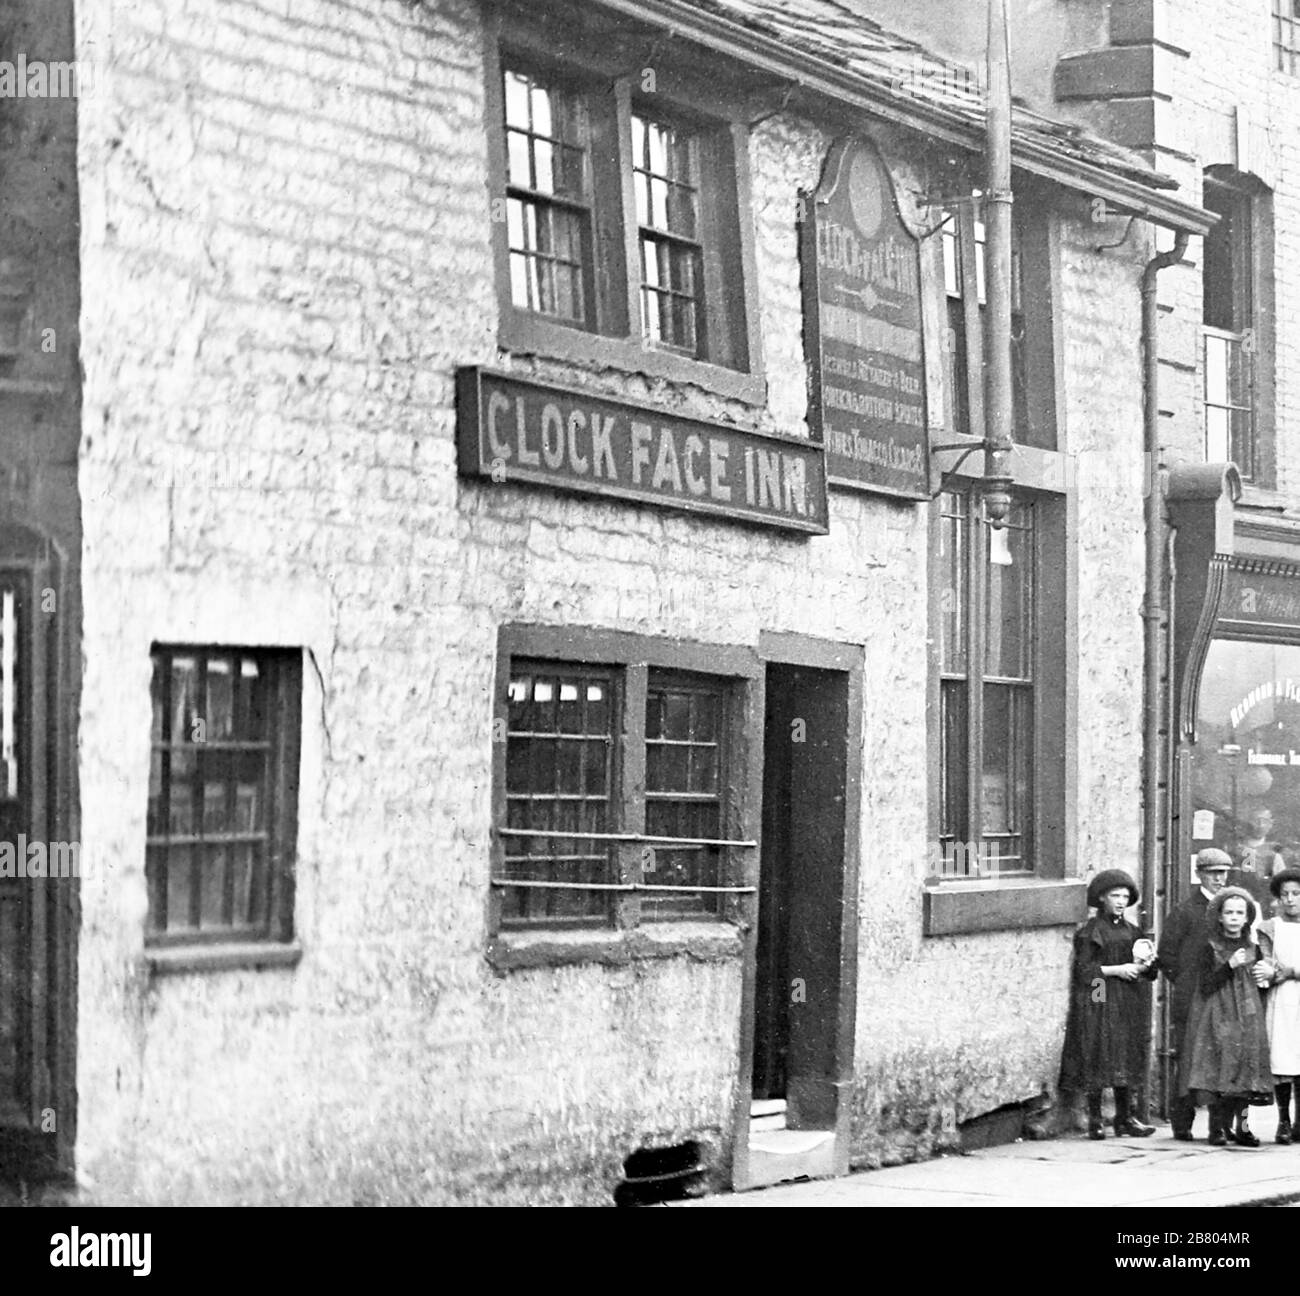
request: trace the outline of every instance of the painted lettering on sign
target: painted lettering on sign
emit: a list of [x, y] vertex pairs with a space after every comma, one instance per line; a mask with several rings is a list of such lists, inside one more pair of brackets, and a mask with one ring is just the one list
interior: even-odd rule
[[810, 421], [825, 447], [829, 481], [919, 500], [929, 497], [928, 428], [925, 393], [919, 249], [901, 220], [890, 175], [873, 144], [852, 138], [836, 145], [828, 159], [822, 182], [808, 210], [802, 241], [807, 352], [810, 369]]
[[1247, 572], [1230, 568], [1220, 615], [1225, 619], [1292, 627], [1300, 626], [1300, 579], [1282, 574]]
[[820, 446], [691, 420], [471, 367], [458, 372], [458, 451], [460, 471], [464, 474], [615, 496], [814, 533], [826, 532], [825, 472]]

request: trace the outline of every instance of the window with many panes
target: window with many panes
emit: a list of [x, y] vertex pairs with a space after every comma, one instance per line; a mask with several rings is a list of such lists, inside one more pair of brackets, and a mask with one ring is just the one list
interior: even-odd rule
[[701, 199], [699, 141], [695, 133], [680, 126], [659, 121], [634, 113], [631, 118], [634, 189], [637, 210], [642, 332], [648, 340], [696, 356], [704, 345], [703, 247], [698, 207]]
[[295, 844], [301, 674], [300, 653], [227, 647], [157, 646], [153, 652], [151, 759], [147, 827], [148, 938], [151, 945], [225, 941], [288, 941], [292, 935], [292, 881]]
[[1006, 526], [997, 531], [985, 521], [977, 493], [949, 491], [940, 495], [937, 571], [939, 586], [938, 666], [939, 670], [939, 841], [943, 875], [951, 877], [1005, 876], [1035, 872], [1035, 759], [1039, 559], [1035, 504], [1020, 499], [1013, 504]]
[[540, 927], [627, 927], [647, 922], [726, 917], [728, 900], [746, 892], [735, 880], [743, 870], [743, 852], [754, 847], [737, 835], [736, 808], [725, 801], [738, 682], [732, 678], [671, 668], [537, 658], [510, 656], [497, 709], [505, 749], [498, 769], [497, 818], [493, 881], [495, 926], [501, 929]]
[[1300, 75], [1300, 0], [1273, 0], [1273, 40], [1277, 69], [1293, 75]]
[[501, 343], [511, 349], [552, 350], [567, 357], [600, 359], [674, 376], [681, 362], [698, 362], [746, 373], [753, 347], [744, 308], [750, 238], [739, 212], [746, 164], [743, 123], [717, 115], [718, 103], [704, 96], [675, 98], [666, 68], [650, 92], [624, 68], [604, 67], [596, 51], [590, 69], [549, 63], [545, 50], [521, 50], [502, 47], [489, 74], [490, 125], [499, 214], [494, 221], [502, 312]]
[[522, 69], [508, 69], [503, 73], [507, 172], [506, 181], [511, 300], [518, 307], [583, 327], [594, 324], [591, 195], [588, 130], [582, 97]]
[[1217, 213], [1220, 220], [1205, 237], [1202, 271], [1203, 298], [1202, 359], [1206, 462], [1234, 462], [1245, 480], [1258, 480], [1263, 476], [1259, 440], [1261, 359], [1267, 365], [1269, 358], [1262, 353], [1267, 340], [1258, 301], [1260, 255], [1257, 240], [1261, 204], [1257, 189], [1243, 178], [1206, 174], [1203, 199], [1204, 207]]

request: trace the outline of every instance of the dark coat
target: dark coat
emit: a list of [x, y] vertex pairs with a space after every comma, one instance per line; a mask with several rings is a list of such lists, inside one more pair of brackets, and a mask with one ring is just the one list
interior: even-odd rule
[[1205, 940], [1206, 913], [1209, 902], [1202, 889], [1198, 888], [1170, 913], [1159, 943], [1156, 967], [1174, 984], [1170, 1001], [1170, 1014], [1173, 1031], [1172, 1046], [1180, 1050], [1200, 969], [1202, 948]]
[[1087, 1092], [1109, 1087], [1139, 1087], [1146, 1081], [1151, 1007], [1150, 978], [1155, 975], [1154, 968], [1137, 981], [1102, 976], [1101, 966], [1133, 962], [1133, 945], [1142, 935], [1137, 927], [1123, 918], [1116, 923], [1099, 915], [1084, 923], [1075, 934], [1070, 1003], [1062, 1062], [1061, 1084], [1064, 1089]]
[[[1200, 945], [1200, 968], [1185, 1037], [1186, 1060], [1181, 1072], [1183, 1090], [1204, 1104], [1213, 1095], [1229, 1095], [1267, 1103], [1273, 1087], [1263, 996], [1251, 977], [1251, 965], [1258, 956], [1258, 948], [1246, 933], [1234, 941], [1220, 934], [1206, 935]], [[1249, 950], [1251, 961], [1233, 970], [1227, 963], [1237, 949]]]

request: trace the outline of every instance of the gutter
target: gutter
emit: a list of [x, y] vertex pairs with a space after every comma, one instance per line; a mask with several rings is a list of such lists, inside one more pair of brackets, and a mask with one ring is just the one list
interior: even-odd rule
[[[979, 154], [984, 149], [982, 124], [944, 106], [895, 93], [890, 84], [847, 71], [771, 37], [676, 0], [596, 0], [602, 7], [640, 23], [654, 26], [787, 81], [795, 80], [800, 87], [841, 106], [904, 126]], [[1214, 214], [1096, 165], [1064, 157], [1048, 144], [1021, 140], [1014, 143], [1016, 167], [1092, 198], [1102, 198], [1114, 209], [1174, 230], [1203, 235], [1217, 222]]]
[[[1162, 635], [1167, 624], [1166, 565], [1170, 534], [1165, 514], [1165, 479], [1159, 433], [1158, 312], [1157, 283], [1160, 271], [1181, 261], [1190, 238], [1186, 230], [1178, 230], [1172, 250], [1155, 255], [1145, 266], [1141, 281], [1141, 341], [1143, 364], [1144, 455], [1147, 484], [1145, 499], [1145, 588], [1142, 614], [1144, 625], [1142, 784], [1142, 859], [1140, 927], [1144, 933], [1154, 930], [1157, 879], [1168, 894], [1169, 879], [1160, 871], [1160, 780], [1165, 761], [1161, 741], [1164, 706], [1162, 684]], [[1171, 1079], [1168, 1049], [1158, 1048], [1151, 1055], [1163, 1057], [1162, 1091], [1167, 1100]], [[1160, 1021], [1153, 1015], [1152, 1028], [1159, 1046]]]

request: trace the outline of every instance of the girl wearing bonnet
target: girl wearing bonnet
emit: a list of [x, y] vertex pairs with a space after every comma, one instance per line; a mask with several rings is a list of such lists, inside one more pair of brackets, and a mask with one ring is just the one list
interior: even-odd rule
[[1131, 1091], [1144, 1085], [1147, 1068], [1151, 999], [1150, 979], [1155, 976], [1155, 951], [1136, 926], [1125, 918], [1124, 911], [1139, 901], [1138, 887], [1131, 876], [1120, 869], [1100, 871], [1089, 883], [1087, 901], [1097, 911], [1075, 934], [1071, 994], [1062, 1065], [1062, 1088], [1087, 1094], [1089, 1138], [1102, 1139], [1107, 1135], [1102, 1117], [1102, 1089], [1112, 1087], [1115, 1095], [1114, 1134], [1139, 1138], [1154, 1133], [1153, 1127], [1140, 1123], [1132, 1109]]
[[1268, 1105], [1274, 1098], [1264, 1003], [1252, 969], [1260, 955], [1250, 931], [1258, 912], [1253, 898], [1243, 888], [1228, 886], [1219, 891], [1209, 903], [1198, 981], [1189, 1014], [1185, 1045], [1188, 1063], [1183, 1077], [1184, 1089], [1198, 1105], [1210, 1107], [1210, 1143], [1222, 1147], [1231, 1141], [1245, 1147], [1258, 1147], [1258, 1137], [1243, 1128], [1232, 1134], [1233, 1122], [1249, 1104]]

